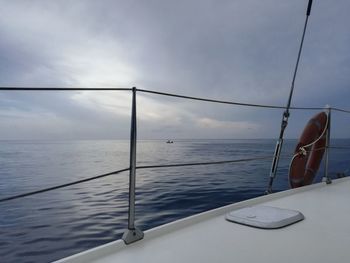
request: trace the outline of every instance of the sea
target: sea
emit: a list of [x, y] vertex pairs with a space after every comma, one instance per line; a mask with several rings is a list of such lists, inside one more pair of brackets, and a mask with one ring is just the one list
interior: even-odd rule
[[[269, 173], [276, 140], [268, 139], [258, 140], [175, 140], [171, 145], [164, 140], [139, 140], [137, 144], [137, 166], [202, 162], [209, 162], [271, 156], [271, 158], [238, 163], [137, 170], [136, 207], [136, 226], [145, 230], [195, 214], [236, 202], [263, 195], [267, 186]], [[18, 199], [0, 203], [0, 259], [1, 263], [14, 262], [50, 262], [121, 238], [127, 226], [128, 196], [128, 171], [72, 186]], [[129, 140], [34, 141], [12, 141], [0, 141], [0, 199], [7, 197], [98, 175], [129, 167]], [[297, 140], [285, 140], [277, 176], [273, 186], [274, 191], [281, 191], [289, 188], [287, 177], [289, 165]], [[329, 172], [333, 178], [349, 174], [350, 162], [350, 150], [331, 148], [329, 161], [330, 165]], [[350, 147], [350, 139], [332, 139], [332, 147]], [[323, 163], [315, 180], [320, 182], [324, 173]]]

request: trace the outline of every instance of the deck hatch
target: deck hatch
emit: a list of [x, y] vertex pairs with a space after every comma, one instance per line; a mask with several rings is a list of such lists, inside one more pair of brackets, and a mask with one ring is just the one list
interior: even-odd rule
[[304, 219], [304, 215], [300, 212], [295, 210], [285, 209], [269, 206], [262, 206], [253, 206], [240, 209], [231, 212], [226, 215], [226, 220], [232, 222], [254, 227], [266, 229], [272, 229], [281, 228], [295, 223]]

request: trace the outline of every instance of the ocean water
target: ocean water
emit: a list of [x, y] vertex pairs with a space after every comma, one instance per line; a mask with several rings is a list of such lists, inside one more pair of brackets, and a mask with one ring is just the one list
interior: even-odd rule
[[[215, 161], [257, 157], [270, 155], [271, 159], [232, 164], [190, 167], [163, 168], [137, 171], [137, 182], [136, 225], [144, 230], [201, 212], [264, 194], [268, 180], [268, 176], [275, 144], [275, 140], [179, 140], [170, 145], [160, 140], [140, 140], [137, 146], [137, 165], [144, 165]], [[128, 171], [104, 178], [57, 190], [11, 201], [0, 203], [0, 262], [49, 262], [120, 238], [127, 226], [128, 186]], [[94, 141], [0, 141], [0, 198], [76, 180], [128, 167], [129, 153], [129, 142], [121, 140], [98, 140]], [[275, 191], [280, 191], [288, 188], [287, 176], [289, 162], [296, 143], [296, 140], [286, 140], [282, 154], [288, 156], [281, 159], [278, 174], [274, 184]], [[350, 151], [346, 149], [332, 149], [330, 155], [330, 172], [334, 178], [336, 172], [343, 172], [349, 175], [350, 159]], [[350, 146], [350, 140], [333, 139], [332, 146]], [[315, 181], [321, 181], [323, 170], [322, 165]]]

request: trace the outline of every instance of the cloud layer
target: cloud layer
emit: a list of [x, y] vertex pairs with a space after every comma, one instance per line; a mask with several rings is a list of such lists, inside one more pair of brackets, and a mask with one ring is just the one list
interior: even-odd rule
[[[304, 21], [307, 0], [287, 1], [268, 0], [234, 1], [106, 1], [1, 1], [0, 18], [0, 86], [25, 86], [136, 87], [220, 99], [257, 103], [282, 105], [286, 103]], [[2, 125], [0, 139], [56, 138], [63, 139], [96, 139], [128, 138], [131, 92], [43, 92], [0, 92], [0, 114]], [[139, 138], [273, 138], [278, 135], [282, 110], [260, 110], [194, 102], [152, 95], [139, 94], [138, 99]], [[348, 108], [350, 73], [350, 34], [348, 30], [350, 2], [344, 0], [336, 1], [315, 1], [310, 19], [293, 100], [293, 105], [314, 106], [330, 105]], [[293, 112], [286, 136], [297, 137], [307, 120], [313, 113]], [[336, 114], [334, 118], [334, 137], [348, 137], [350, 129], [346, 115]]]

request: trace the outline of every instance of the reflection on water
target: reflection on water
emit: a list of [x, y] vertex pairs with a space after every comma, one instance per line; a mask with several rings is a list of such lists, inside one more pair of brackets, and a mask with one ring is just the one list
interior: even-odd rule
[[[127, 224], [128, 172], [58, 190], [0, 204], [0, 246], [1, 262], [49, 262], [120, 238]], [[246, 163], [190, 167], [167, 168], [137, 171], [137, 226], [146, 229], [197, 213], [228, 204], [260, 195], [264, 192], [270, 167], [270, 160], [260, 160]], [[0, 141], [0, 198], [37, 189], [67, 182], [128, 167], [129, 149], [128, 141], [102, 141], [56, 141], [52, 142], [22, 141]], [[153, 140], [138, 142], [138, 165], [226, 160], [271, 155], [272, 160], [275, 140], [216, 140], [176, 141], [172, 144]], [[331, 154], [331, 171], [340, 172], [349, 168], [349, 152], [345, 150], [333, 150]], [[279, 175], [274, 185], [275, 190], [282, 190], [288, 188], [286, 176], [290, 159], [282, 159], [280, 163]], [[284, 146], [284, 153], [292, 154], [296, 142], [287, 140]], [[350, 140], [333, 140], [334, 145], [350, 145]]]

